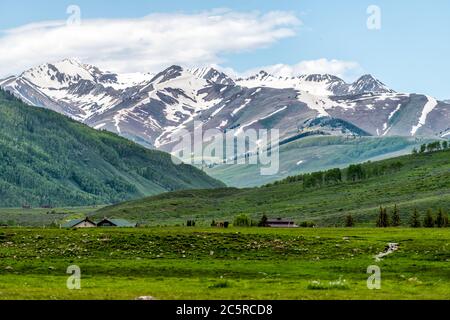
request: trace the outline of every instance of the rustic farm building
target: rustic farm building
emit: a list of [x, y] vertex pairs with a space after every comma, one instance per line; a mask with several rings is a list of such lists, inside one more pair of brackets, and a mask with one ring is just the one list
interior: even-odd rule
[[112, 219], [104, 218], [104, 219], [97, 223], [97, 227], [136, 227], [136, 223], [132, 223], [126, 220], [122, 219]]
[[72, 220], [62, 225], [62, 228], [93, 228], [97, 227], [97, 224], [88, 218], [86, 217], [87, 218]]
[[107, 227], [135, 227], [138, 226], [134, 223], [128, 222], [127, 220], [121, 219], [111, 219], [105, 218], [99, 222], [97, 223], [93, 221], [86, 217], [87, 218], [73, 220], [66, 223], [61, 226], [63, 228], [84, 228]]
[[279, 219], [268, 219], [266, 222], [265, 226], [267, 227], [286, 228], [296, 228], [298, 227], [293, 220], [287, 219], [277, 218]]

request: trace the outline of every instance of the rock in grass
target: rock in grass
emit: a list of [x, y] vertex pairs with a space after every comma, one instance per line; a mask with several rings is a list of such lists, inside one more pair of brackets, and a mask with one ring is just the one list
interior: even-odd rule
[[158, 300], [155, 297], [151, 296], [140, 296], [134, 299], [137, 300], [146, 301], [153, 300]]

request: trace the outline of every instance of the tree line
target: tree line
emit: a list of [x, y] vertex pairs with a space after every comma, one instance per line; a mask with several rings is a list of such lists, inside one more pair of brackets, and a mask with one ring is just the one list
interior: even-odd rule
[[365, 180], [370, 178], [394, 173], [398, 171], [403, 167], [403, 163], [400, 161], [396, 161], [388, 163], [372, 163], [370, 161], [364, 164], [359, 164], [351, 165], [345, 169], [336, 168], [325, 171], [320, 171], [293, 176], [290, 176], [282, 180], [267, 184], [266, 187], [292, 183], [301, 182], [304, 188], [311, 188], [327, 186], [341, 183], [346, 181], [353, 182]]
[[[432, 228], [436, 227], [441, 228], [450, 227], [448, 215], [442, 208], [437, 210], [436, 214], [434, 214], [432, 209], [428, 209], [424, 216], [422, 218], [417, 209], [414, 209], [412, 213], [408, 222], [410, 227], [415, 228], [425, 227], [426, 228]], [[391, 214], [389, 214], [387, 209], [380, 206], [379, 213], [375, 222], [376, 227], [380, 228], [395, 227], [399, 227], [402, 223], [399, 210], [396, 204], [393, 209]], [[344, 225], [347, 227], [355, 227], [355, 222], [353, 216], [349, 213], [345, 218]]]
[[427, 144], [423, 144], [418, 148], [420, 149], [414, 148], [412, 152], [414, 154], [422, 154], [424, 153], [437, 151], [449, 149], [450, 146], [448, 141], [435, 141]]

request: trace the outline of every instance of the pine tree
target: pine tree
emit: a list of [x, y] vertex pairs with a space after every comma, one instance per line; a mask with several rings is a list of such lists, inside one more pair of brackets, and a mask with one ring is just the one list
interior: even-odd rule
[[389, 227], [390, 225], [390, 219], [388, 215], [387, 210], [388, 209], [384, 208], [384, 215], [385, 227]]
[[377, 219], [376, 226], [380, 228], [383, 227], [383, 208], [380, 206], [379, 214]]
[[392, 226], [397, 227], [401, 225], [401, 221], [399, 212], [397, 206], [395, 204], [392, 216]]
[[381, 228], [385, 227], [389, 227], [390, 223], [389, 221], [389, 217], [387, 213], [387, 209], [382, 207], [380, 207], [380, 211], [376, 225]]
[[417, 209], [414, 209], [413, 215], [412, 215], [411, 219], [410, 224], [412, 228], [420, 228], [421, 226], [419, 214], [418, 215]]
[[428, 209], [427, 213], [424, 219], [423, 225], [427, 228], [433, 228], [435, 223], [432, 213], [432, 210], [430, 209]]
[[268, 217], [264, 214], [261, 219], [258, 225], [260, 227], [266, 227], [268, 218], [266, 218]]
[[442, 208], [440, 208], [437, 215], [436, 220], [436, 224], [438, 228], [446, 227], [446, 220], [444, 216], [444, 212], [443, 212]]
[[354, 227], [354, 220], [351, 214], [350, 214], [346, 216], [345, 225], [347, 227]]

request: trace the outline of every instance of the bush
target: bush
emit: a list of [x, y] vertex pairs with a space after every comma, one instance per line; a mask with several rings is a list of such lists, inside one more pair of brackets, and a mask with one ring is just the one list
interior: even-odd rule
[[188, 226], [186, 227], [195, 227], [196, 222], [193, 220], [188, 220], [186, 225]]
[[351, 214], [350, 214], [346, 216], [345, 222], [345, 226], [348, 227], [354, 227], [354, 220]]
[[314, 222], [310, 221], [305, 221], [300, 223], [300, 227], [307, 228], [313, 228], [317, 225]]
[[267, 221], [268, 219], [266, 215], [264, 214], [261, 219], [259, 223], [258, 224], [259, 227], [266, 227]]
[[249, 227], [252, 225], [252, 221], [251, 220], [247, 215], [243, 214], [236, 216], [233, 223], [235, 225], [233, 226], [244, 227]]

